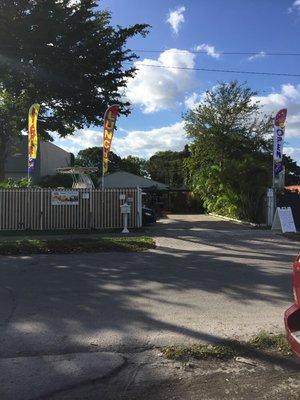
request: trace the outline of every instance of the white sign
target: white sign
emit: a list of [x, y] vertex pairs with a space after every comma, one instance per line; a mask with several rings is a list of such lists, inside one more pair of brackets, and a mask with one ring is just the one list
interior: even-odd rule
[[277, 207], [273, 222], [272, 229], [273, 230], [280, 229], [283, 233], [290, 232], [296, 232], [296, 229], [292, 212], [291, 207]]
[[121, 214], [129, 214], [131, 210], [131, 206], [125, 203], [126, 204], [121, 205]]
[[125, 194], [120, 194], [119, 196], [119, 200], [125, 200], [126, 197]]
[[89, 199], [90, 198], [90, 194], [88, 192], [84, 192], [83, 194], [82, 192], [82, 199]]
[[53, 190], [51, 193], [51, 204], [52, 206], [63, 205], [79, 205], [79, 193], [78, 191], [66, 190]]

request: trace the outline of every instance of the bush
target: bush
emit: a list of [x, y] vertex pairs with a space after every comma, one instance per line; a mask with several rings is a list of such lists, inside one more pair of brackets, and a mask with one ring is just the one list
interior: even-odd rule
[[31, 179], [24, 178], [18, 179], [8, 178], [7, 180], [3, 181], [0, 182], [0, 187], [1, 189], [18, 188], [26, 188], [29, 186], [30, 180]]

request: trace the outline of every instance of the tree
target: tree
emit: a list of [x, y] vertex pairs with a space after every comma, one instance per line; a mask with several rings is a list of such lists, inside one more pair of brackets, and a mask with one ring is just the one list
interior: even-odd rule
[[272, 169], [272, 161], [270, 156], [272, 147], [270, 136], [272, 129], [272, 119], [261, 112], [259, 103], [253, 100], [257, 93], [235, 81], [228, 83], [223, 83], [207, 92], [203, 102], [194, 110], [189, 111], [184, 117], [186, 133], [192, 139], [191, 150], [191, 157], [186, 161], [187, 177], [193, 190], [200, 195], [207, 209], [219, 213], [252, 221], [262, 220], [263, 200], [266, 189], [271, 183]]
[[7, 157], [10, 152], [14, 150], [14, 146], [16, 142], [16, 138], [20, 135], [23, 127], [24, 117], [23, 115], [26, 103], [23, 95], [17, 96], [13, 95], [8, 92], [4, 90], [2, 92], [0, 89], [0, 181], [4, 179], [4, 164]]
[[300, 168], [297, 164], [290, 156], [284, 155], [283, 156], [283, 164], [285, 168], [285, 184], [288, 185], [299, 185], [300, 183]]
[[[118, 171], [124, 171], [143, 176], [147, 176], [146, 164], [146, 160], [133, 156], [129, 156], [125, 158], [122, 158], [115, 153], [111, 151], [109, 157], [109, 174]], [[96, 174], [98, 177], [102, 175], [102, 147], [92, 147], [80, 151], [75, 159], [75, 165], [79, 166], [90, 167], [97, 167], [100, 171]]]
[[144, 176], [144, 177], [148, 176], [147, 166], [147, 162], [145, 159], [130, 155], [125, 158], [122, 159], [120, 167], [121, 170], [132, 173], [136, 175]]
[[184, 162], [187, 157], [189, 157], [189, 150], [187, 145], [184, 150], [179, 152], [169, 151], [163, 151], [155, 153], [148, 161], [147, 165], [147, 169], [152, 179], [156, 180], [172, 187], [177, 187], [181, 186], [185, 183]]
[[[98, 176], [102, 176], [102, 156], [103, 152], [102, 147], [93, 147], [79, 151], [77, 156], [75, 159], [75, 165], [79, 166], [88, 167], [97, 167], [99, 170]], [[122, 159], [118, 155], [111, 151], [109, 155], [109, 172], [111, 173], [120, 170], [121, 168]]]
[[[22, 115], [19, 120], [20, 130], [26, 127], [28, 109], [33, 102], [42, 104], [39, 116], [39, 134], [43, 137], [49, 139], [54, 131], [64, 136], [74, 133], [74, 131], [91, 125], [98, 126], [102, 124], [105, 110], [108, 104], [118, 103], [122, 114], [129, 115], [129, 103], [122, 97], [127, 80], [134, 75], [135, 69], [130, 63], [138, 57], [131, 51], [125, 48], [128, 39], [138, 34], [145, 36], [149, 25], [138, 24], [124, 28], [119, 27], [115, 28], [110, 25], [111, 16], [108, 11], [98, 11], [96, 0], [80, 0], [76, 2], [68, 0], [1, 0], [0, 5], [0, 40], [1, 46], [0, 81], [0, 91], [9, 98], [16, 99], [22, 97]], [[9, 126], [13, 113], [7, 113], [5, 117], [5, 124], [0, 124], [0, 141], [2, 156], [0, 160], [0, 179], [4, 170], [3, 160], [7, 151], [7, 138], [11, 133]]]

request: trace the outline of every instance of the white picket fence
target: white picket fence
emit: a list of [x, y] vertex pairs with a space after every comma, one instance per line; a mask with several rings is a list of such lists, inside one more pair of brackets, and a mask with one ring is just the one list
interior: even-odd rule
[[80, 230], [87, 229], [98, 229], [121, 228], [123, 225], [123, 217], [121, 214], [120, 206], [124, 203], [124, 199], [131, 199], [131, 212], [129, 218], [129, 227], [142, 227], [142, 191], [138, 188], [114, 189], [71, 189], [78, 193], [78, 200], [77, 204], [70, 204], [54, 205], [52, 199], [52, 189], [28, 188], [24, 189], [0, 189], [0, 231], [38, 230], [45, 230], [76, 229]]

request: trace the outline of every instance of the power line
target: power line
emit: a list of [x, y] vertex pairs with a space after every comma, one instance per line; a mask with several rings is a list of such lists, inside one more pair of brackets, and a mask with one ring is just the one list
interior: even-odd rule
[[[270, 56], [300, 56], [300, 53], [294, 53], [272, 52], [267, 52], [263, 51], [249, 52], [227, 51], [218, 51], [214, 48], [216, 54], [221, 55], [246, 55], [253, 56], [257, 55]], [[202, 50], [188, 50], [185, 49], [181, 50], [172, 50], [172, 53], [181, 53], [185, 51], [194, 54], [208, 54], [208, 51]], [[131, 51], [139, 53], [161, 53], [166, 51], [169, 49], [155, 50], [133, 49]]]
[[[300, 53], [271, 52], [259, 51], [218, 51], [214, 49], [216, 54], [221, 55], [246, 55], [253, 56], [257, 55], [270, 56], [296, 56], [296, 57], [300, 56]], [[189, 49], [175, 50], [171, 49], [172, 53], [176, 53], [180, 54], [183, 52], [188, 52], [194, 54], [208, 54], [208, 50], [187, 50]], [[22, 49], [28, 49], [32, 48], [37, 49], [56, 49], [55, 45], [44, 44], [46, 45], [40, 45], [34, 46], [28, 45], [24, 45]], [[139, 49], [129, 49], [130, 51], [140, 53], [162, 53], [170, 49], [153, 50]], [[16, 45], [2, 44], [1, 43], [0, 48], [16, 48]]]
[[[251, 71], [232, 70], [220, 69], [205, 68], [187, 67], [172, 66], [160, 65], [146, 64], [137, 61], [135, 64], [138, 68], [139, 65], [147, 67], [158, 68], [170, 69], [187, 70], [198, 71], [211, 72], [230, 73], [243, 74], [262, 75], [275, 76], [296, 77], [300, 77], [300, 74], [284, 73], [267, 72]], [[128, 63], [126, 62], [126, 64], [130, 64]]]

